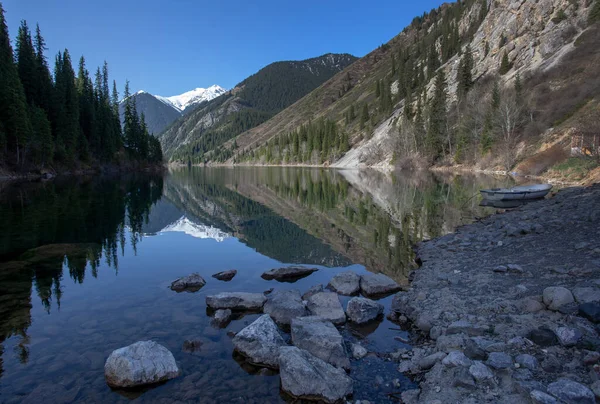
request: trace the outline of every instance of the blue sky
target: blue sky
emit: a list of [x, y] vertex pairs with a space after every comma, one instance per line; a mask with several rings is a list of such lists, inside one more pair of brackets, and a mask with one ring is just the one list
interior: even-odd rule
[[441, 0], [382, 0], [370, 1], [304, 0], [290, 1], [265, 0], [261, 1], [215, 0], [210, 2], [199, 0], [1, 0], [5, 10], [11, 37], [15, 38], [20, 20], [25, 19], [33, 29], [38, 22], [49, 48], [47, 55], [52, 64], [58, 49], [69, 48], [75, 64], [82, 54], [86, 57], [89, 71], [94, 71], [97, 66], [107, 59], [111, 76], [122, 90], [126, 78], [130, 79], [132, 92], [142, 89], [155, 94], [170, 96], [198, 87], [205, 87], [215, 84], [230, 88], [269, 63], [282, 60], [300, 60], [330, 52], [347, 53], [362, 56], [399, 33], [415, 16], [440, 5]]

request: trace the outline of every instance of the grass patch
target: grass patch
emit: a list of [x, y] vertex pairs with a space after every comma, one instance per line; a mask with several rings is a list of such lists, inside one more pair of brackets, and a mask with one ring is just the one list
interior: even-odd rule
[[590, 172], [599, 166], [598, 160], [593, 158], [579, 157], [570, 157], [570, 158], [552, 167], [552, 171], [565, 177], [572, 180], [580, 180], [587, 176]]

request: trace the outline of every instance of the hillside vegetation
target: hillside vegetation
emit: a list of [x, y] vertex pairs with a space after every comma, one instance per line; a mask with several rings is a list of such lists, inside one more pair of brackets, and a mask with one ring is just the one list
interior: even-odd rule
[[225, 94], [199, 107], [192, 113], [179, 119], [163, 133], [159, 137], [167, 155], [171, 160], [187, 163], [199, 163], [207, 160], [206, 152], [211, 151], [211, 157], [225, 160], [232, 155], [230, 150], [221, 149], [221, 145], [243, 132], [261, 124], [311, 91], [355, 61], [356, 57], [346, 54], [329, 54], [302, 61], [277, 62], [267, 66], [243, 81]]
[[[585, 136], [598, 131], [593, 121], [579, 115], [583, 107], [599, 95], [598, 0], [552, 0], [498, 1], [471, 0], [444, 5], [416, 19], [399, 35], [356, 62], [296, 103], [261, 125], [240, 135], [224, 145], [234, 154], [229, 163], [272, 164], [330, 164], [343, 167], [386, 165], [406, 166], [463, 165], [509, 170], [566, 130], [576, 130]], [[227, 153], [215, 153], [211, 158], [216, 162], [223, 161]]]

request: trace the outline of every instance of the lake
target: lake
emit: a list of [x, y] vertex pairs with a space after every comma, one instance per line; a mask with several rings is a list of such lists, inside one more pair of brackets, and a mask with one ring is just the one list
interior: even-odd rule
[[[68, 178], [39, 183], [0, 184], [0, 403], [41, 402], [169, 402], [173, 401], [267, 403], [285, 402], [277, 373], [249, 365], [232, 350], [231, 335], [251, 323], [258, 315], [237, 316], [224, 329], [212, 326], [204, 297], [223, 291], [263, 292], [272, 288], [304, 291], [317, 284], [326, 285], [334, 274], [351, 269], [358, 273], [381, 272], [406, 285], [410, 271], [415, 270], [413, 244], [451, 232], [458, 226], [490, 213], [489, 208], [479, 207], [477, 193], [480, 188], [507, 185], [508, 179], [494, 177], [395, 173], [390, 174], [368, 171], [285, 168], [239, 168], [178, 168], [162, 176], [139, 174], [116, 177]], [[347, 342], [359, 342], [374, 354], [352, 363], [351, 376], [355, 381], [353, 398], [381, 402], [412, 385], [385, 355], [404, 347], [409, 334], [386, 319], [360, 328], [349, 324], [339, 329]], [[103, 369], [106, 358], [115, 349], [141, 340], [154, 340], [171, 350], [183, 373], [178, 378], [161, 385], [139, 390], [113, 390], [105, 384]], [[303, 264], [320, 270], [292, 284], [263, 280], [260, 275], [269, 269]], [[196, 271], [208, 282], [197, 293], [177, 293], [169, 289], [171, 281]], [[212, 274], [233, 268], [239, 272], [231, 282], [217, 281]], [[199, 341], [200, 349], [193, 352], [182, 348], [185, 340]], [[392, 296], [380, 300], [388, 311]], [[349, 298], [339, 296], [344, 307]]]

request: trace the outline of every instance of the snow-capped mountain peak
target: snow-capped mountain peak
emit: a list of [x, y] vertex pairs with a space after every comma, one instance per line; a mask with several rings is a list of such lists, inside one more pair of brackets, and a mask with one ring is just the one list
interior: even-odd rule
[[207, 88], [197, 88], [179, 95], [167, 97], [159, 96], [154, 96], [158, 99], [172, 106], [180, 111], [184, 111], [187, 108], [192, 105], [198, 104], [205, 101], [209, 101], [226, 92], [225, 89], [217, 85], [213, 85]]
[[182, 216], [180, 219], [162, 229], [159, 233], [174, 232], [181, 232], [196, 238], [205, 239], [213, 239], [219, 242], [221, 242], [231, 237], [228, 233], [224, 232], [219, 229], [212, 226], [208, 226], [191, 221], [188, 217]]

